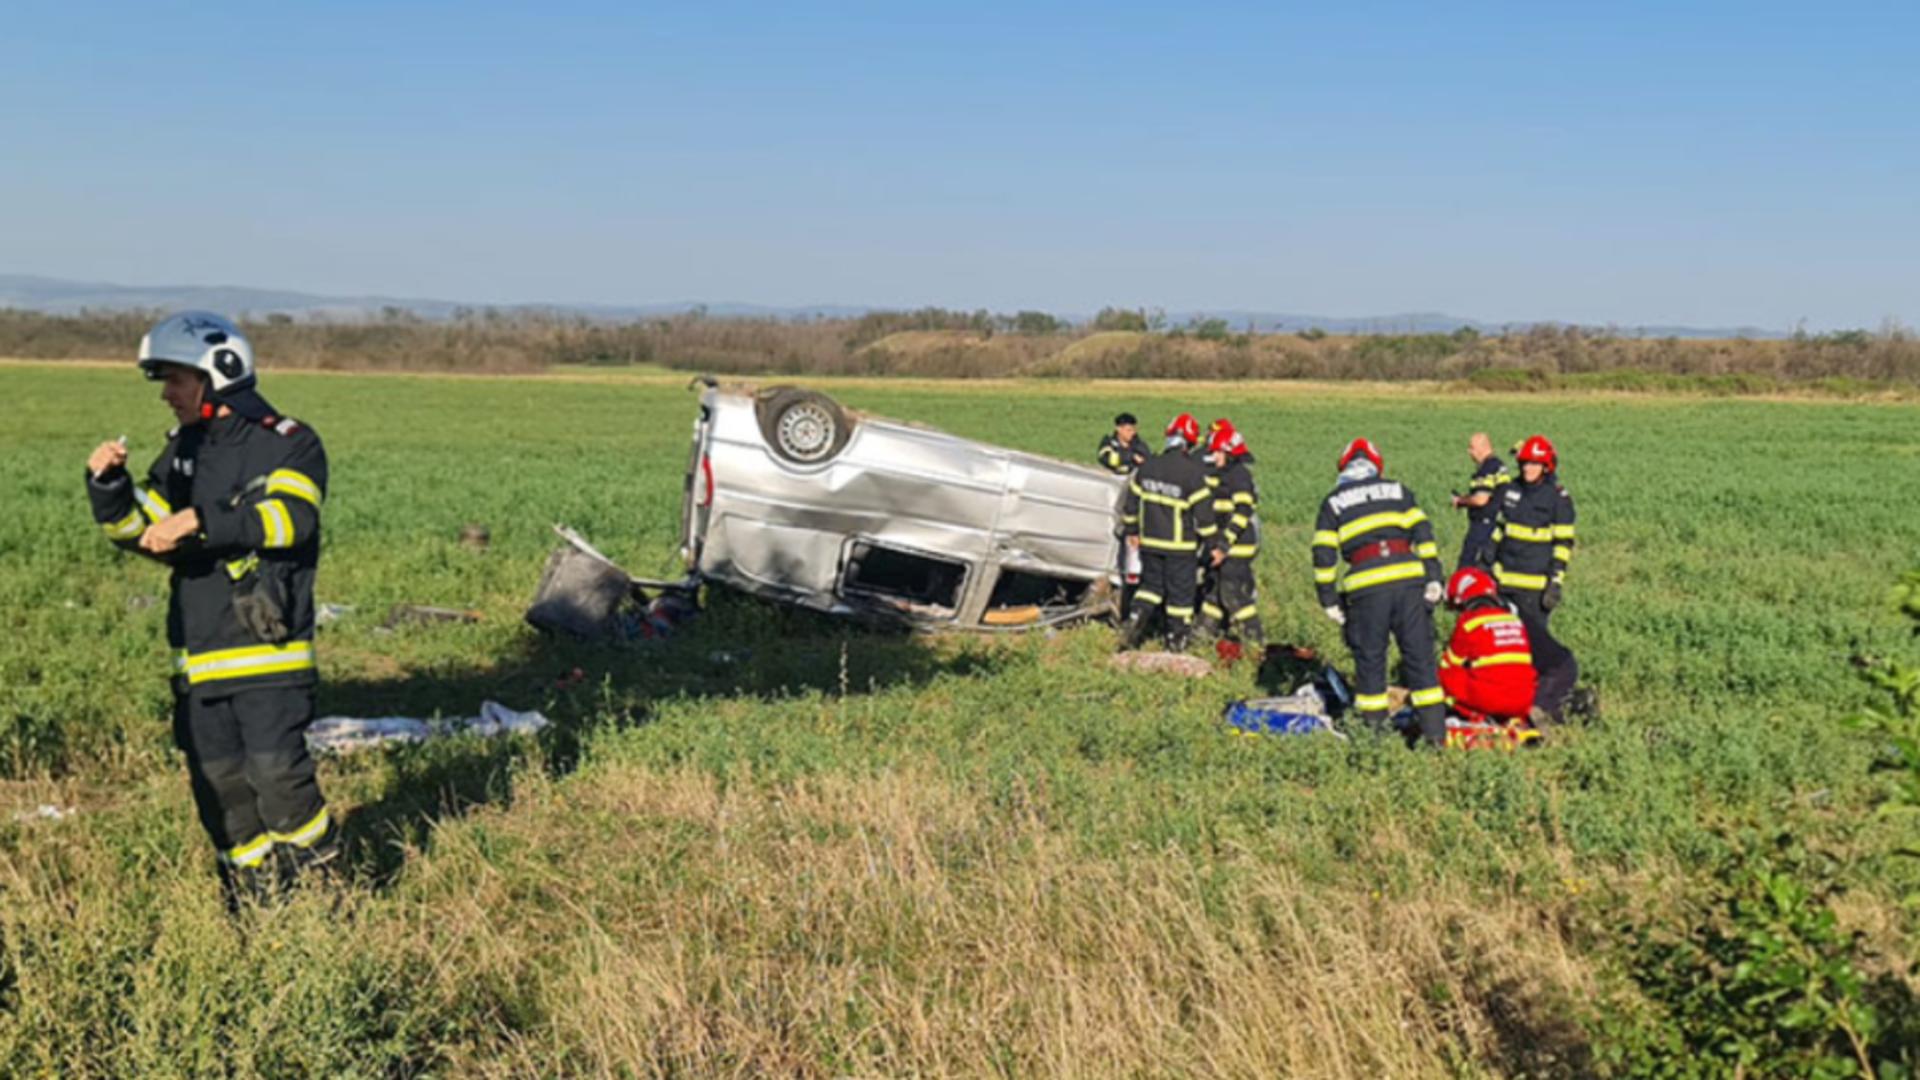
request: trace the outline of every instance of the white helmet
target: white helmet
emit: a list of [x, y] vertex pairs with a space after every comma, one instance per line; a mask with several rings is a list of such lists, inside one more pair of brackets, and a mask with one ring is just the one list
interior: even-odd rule
[[256, 381], [253, 349], [247, 337], [234, 323], [219, 315], [202, 311], [186, 311], [172, 314], [154, 325], [142, 339], [139, 351], [139, 365], [150, 380], [162, 378], [161, 365], [176, 364], [202, 371], [209, 381], [210, 396], [217, 399], [234, 392], [252, 388]]

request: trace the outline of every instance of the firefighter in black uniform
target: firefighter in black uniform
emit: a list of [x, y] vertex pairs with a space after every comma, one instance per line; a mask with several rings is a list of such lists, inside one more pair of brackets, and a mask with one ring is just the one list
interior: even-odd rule
[[1208, 478], [1215, 517], [1221, 531], [1221, 543], [1210, 556], [1212, 572], [1207, 590], [1203, 593], [1201, 624], [1204, 633], [1228, 632], [1244, 644], [1257, 647], [1264, 643], [1264, 629], [1259, 615], [1254, 567], [1259, 548], [1258, 491], [1250, 468], [1256, 462], [1243, 437], [1228, 420], [1215, 420], [1207, 447], [1211, 473]]
[[1151, 457], [1150, 447], [1138, 435], [1137, 418], [1130, 413], [1123, 412], [1114, 417], [1114, 431], [1103, 438], [1096, 451], [1096, 458], [1100, 465], [1116, 475], [1126, 476]]
[[1503, 462], [1494, 453], [1490, 439], [1485, 433], [1477, 432], [1470, 437], [1468, 451], [1477, 467], [1469, 480], [1466, 493], [1453, 495], [1453, 507], [1466, 511], [1468, 518], [1468, 530], [1461, 547], [1456, 569], [1483, 565], [1498, 512], [1495, 499], [1499, 489], [1512, 481]]
[[149, 378], [163, 383], [162, 396], [181, 422], [141, 482], [128, 475], [125, 439], [100, 445], [88, 459], [87, 486], [95, 519], [115, 545], [171, 567], [167, 629], [174, 656], [174, 738], [185, 754], [198, 815], [218, 851], [222, 887], [229, 905], [268, 898], [337, 857], [339, 845], [303, 735], [313, 716], [315, 685], [313, 581], [320, 551], [320, 511], [329, 481], [322, 441], [309, 427], [279, 416], [257, 392], [252, 347], [238, 327], [218, 315], [185, 311], [158, 322], [140, 343], [139, 366]]
[[1527, 625], [1538, 677], [1533, 722], [1559, 721], [1579, 673], [1577, 658], [1549, 630], [1550, 615], [1561, 603], [1564, 578], [1576, 538], [1574, 502], [1557, 478], [1557, 452], [1547, 437], [1537, 435], [1527, 439], [1516, 453], [1521, 477], [1501, 489], [1495, 501], [1499, 511], [1487, 557], [1503, 598], [1510, 602]]
[[1156, 610], [1164, 609], [1166, 617], [1165, 643], [1175, 653], [1188, 647], [1195, 610], [1198, 562], [1204, 550], [1216, 546], [1218, 534], [1204, 465], [1188, 454], [1187, 434], [1178, 420], [1167, 429], [1164, 452], [1148, 460], [1133, 475], [1123, 502], [1123, 529], [1127, 545], [1138, 549], [1142, 567], [1139, 588], [1134, 593], [1121, 644], [1127, 648], [1137, 646], [1144, 637]]
[[[1419, 735], [1432, 746], [1445, 744], [1445, 696], [1438, 682], [1432, 611], [1443, 595], [1442, 573], [1432, 527], [1410, 488], [1381, 476], [1381, 456], [1368, 439], [1355, 439], [1340, 456], [1338, 485], [1321, 503], [1312, 544], [1314, 576], [1320, 601], [1328, 617], [1343, 626], [1345, 639], [1355, 659], [1355, 704], [1360, 720], [1378, 725], [1387, 719], [1387, 667], [1389, 636], [1399, 644], [1403, 676], [1419, 726]], [[1349, 568], [1342, 577], [1338, 564], [1344, 559]]]

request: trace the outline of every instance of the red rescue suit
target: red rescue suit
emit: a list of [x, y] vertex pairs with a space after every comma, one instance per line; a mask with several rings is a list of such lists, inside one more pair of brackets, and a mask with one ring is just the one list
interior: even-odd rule
[[1500, 719], [1525, 718], [1534, 702], [1537, 680], [1527, 629], [1517, 614], [1490, 596], [1471, 602], [1461, 613], [1439, 668], [1440, 681], [1449, 703], [1457, 708]]

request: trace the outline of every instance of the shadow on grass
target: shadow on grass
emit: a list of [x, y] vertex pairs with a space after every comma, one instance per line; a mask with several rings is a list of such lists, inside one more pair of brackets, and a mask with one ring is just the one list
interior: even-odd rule
[[669, 639], [612, 645], [586, 644], [526, 631], [515, 651], [451, 670], [443, 667], [390, 679], [330, 681], [320, 691], [320, 716], [469, 716], [488, 698], [516, 709], [540, 709], [553, 723], [537, 739], [459, 737], [357, 754], [355, 763], [373, 758], [381, 772], [380, 794], [351, 813], [345, 827], [349, 866], [380, 888], [390, 884], [404, 863], [406, 849], [427, 847], [435, 825], [482, 805], [511, 803], [514, 775], [533, 766], [559, 777], [578, 767], [587, 738], [596, 731], [644, 726], [660, 701], [790, 697], [815, 693], [848, 696], [925, 684], [941, 676], [987, 674], [999, 667], [999, 656], [976, 639], [938, 641], [900, 631], [861, 625], [716, 592], [707, 611]]

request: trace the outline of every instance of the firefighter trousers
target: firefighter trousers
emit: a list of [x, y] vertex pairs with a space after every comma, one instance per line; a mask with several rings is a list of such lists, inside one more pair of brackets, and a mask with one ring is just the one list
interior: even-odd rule
[[1456, 572], [1460, 569], [1472, 566], [1486, 566], [1488, 561], [1482, 557], [1492, 545], [1492, 536], [1495, 525], [1494, 521], [1470, 521], [1455, 568]]
[[1355, 708], [1362, 722], [1383, 726], [1388, 714], [1388, 654], [1390, 638], [1400, 648], [1403, 684], [1408, 689], [1422, 739], [1436, 746], [1445, 743], [1445, 697], [1438, 681], [1435, 633], [1431, 611], [1424, 599], [1424, 581], [1418, 580], [1371, 587], [1347, 595], [1344, 600], [1345, 615], [1344, 635], [1355, 662]]
[[1542, 591], [1515, 589], [1502, 591], [1502, 597], [1512, 603], [1527, 629], [1538, 679], [1534, 704], [1558, 722], [1564, 718], [1565, 704], [1578, 679], [1579, 665], [1574, 653], [1553, 636], [1549, 628], [1551, 613], [1541, 605]]
[[314, 713], [314, 690], [311, 686], [249, 689], [217, 697], [176, 693], [174, 724], [176, 742], [187, 758], [191, 787], [200, 821], [220, 854], [223, 880], [230, 882], [239, 877], [266, 877], [286, 884], [308, 866], [330, 859], [337, 849], [336, 832], [328, 814], [304, 735]]
[[1252, 556], [1242, 557], [1229, 556], [1209, 575], [1207, 591], [1202, 604], [1203, 623], [1212, 632], [1229, 632], [1244, 643], [1258, 645], [1264, 641], [1264, 629], [1258, 613], [1257, 591]]
[[1168, 637], [1185, 636], [1194, 618], [1197, 582], [1194, 552], [1166, 552], [1142, 547], [1139, 551], [1141, 562], [1140, 583], [1133, 596], [1128, 618], [1138, 621], [1143, 628], [1157, 610], [1165, 610]]

